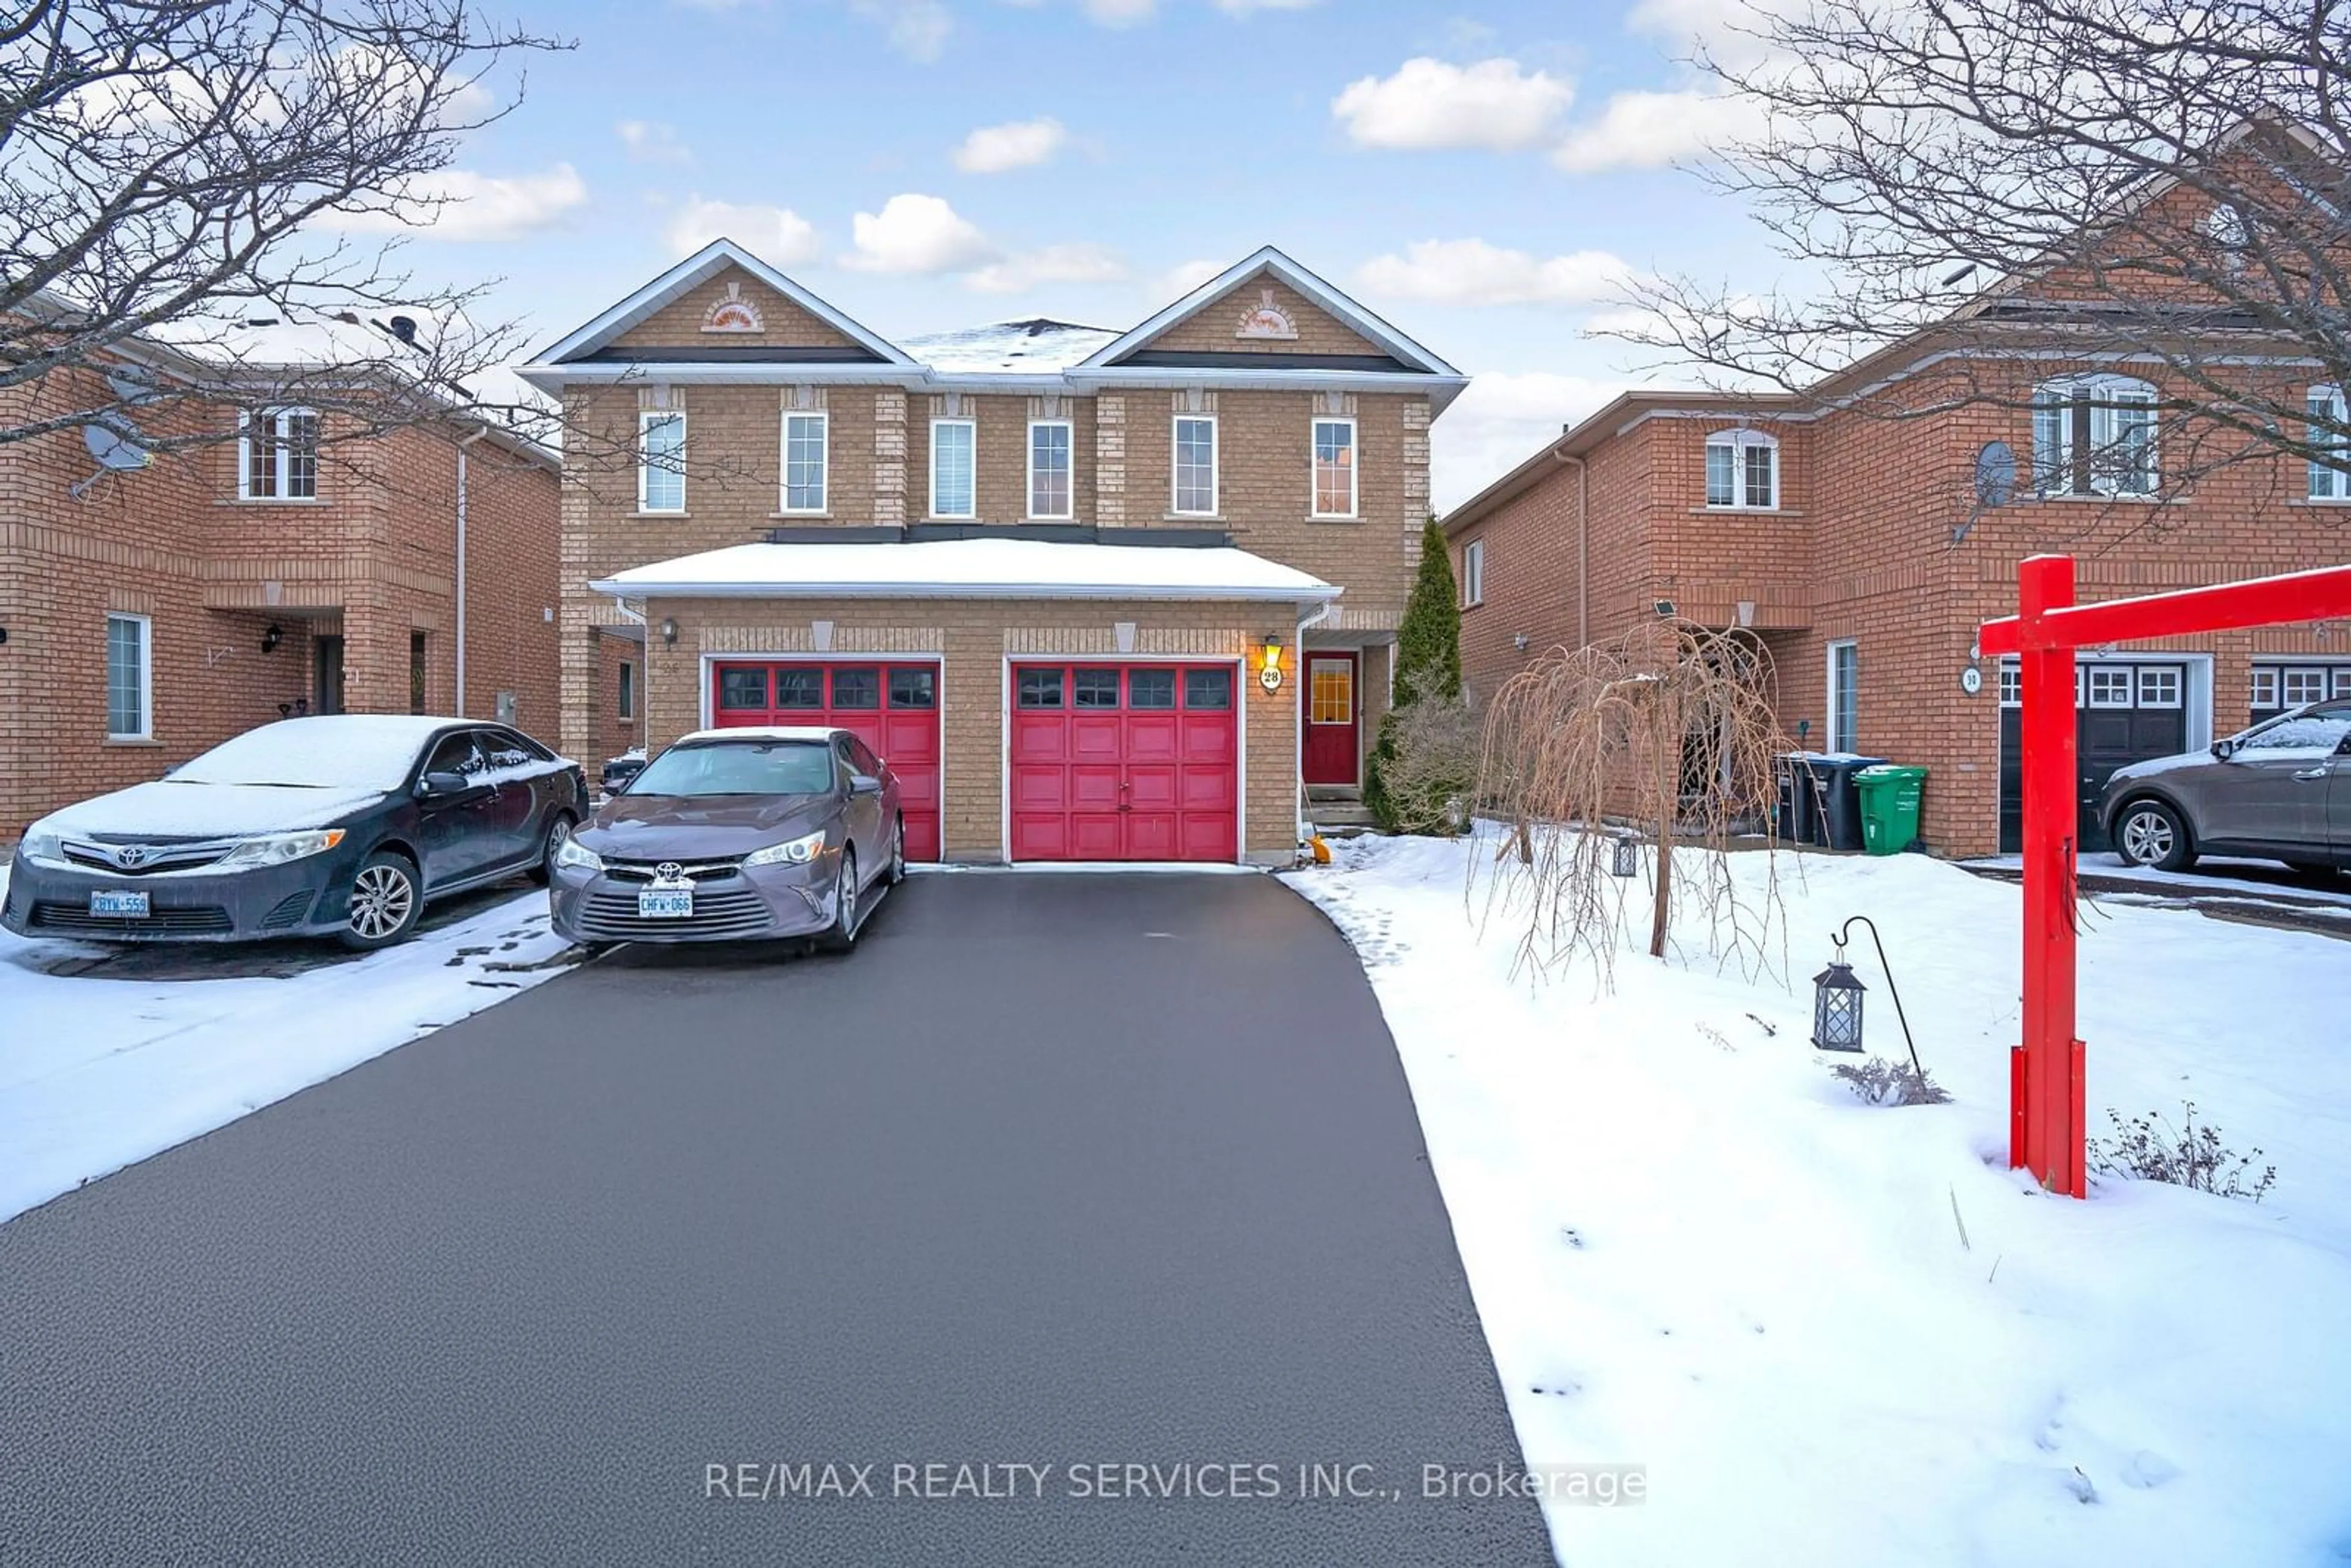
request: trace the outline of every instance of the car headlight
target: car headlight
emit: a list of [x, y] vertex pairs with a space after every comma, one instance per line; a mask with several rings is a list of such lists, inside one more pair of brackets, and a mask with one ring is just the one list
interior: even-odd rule
[[70, 865], [63, 856], [61, 835], [56, 831], [41, 830], [37, 826], [23, 836], [17, 847], [17, 854], [28, 862], [55, 867]]
[[230, 871], [277, 865], [327, 852], [338, 846], [347, 836], [345, 829], [331, 829], [269, 835], [239, 841], [215, 863], [214, 869]]
[[603, 862], [599, 855], [581, 845], [575, 837], [567, 837], [555, 856], [556, 867], [595, 873], [603, 871]]
[[746, 856], [743, 863], [747, 866], [784, 863], [806, 864], [814, 861], [823, 851], [826, 836], [822, 829], [799, 838], [758, 850]]

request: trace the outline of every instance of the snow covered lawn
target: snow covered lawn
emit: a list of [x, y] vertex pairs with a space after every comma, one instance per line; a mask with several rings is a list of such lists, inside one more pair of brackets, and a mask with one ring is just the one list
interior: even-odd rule
[[[2351, 944], [2165, 910], [2112, 906], [2085, 919], [2081, 996], [2093, 1135], [2106, 1134], [2105, 1107], [2179, 1120], [2183, 1098], [2279, 1174], [2259, 1207], [2146, 1183], [2098, 1180], [2087, 1203], [2047, 1197], [2006, 1166], [2008, 1060], [2019, 1021], [2018, 890], [1924, 858], [1781, 857], [1788, 929], [1781, 974], [1751, 979], [1711, 958], [1697, 921], [1678, 920], [1675, 957], [1649, 960], [1645, 883], [1635, 881], [1611, 991], [1586, 962], [1545, 982], [1511, 975], [1518, 919], [1464, 897], [1469, 846], [1426, 840], [1357, 839], [1333, 865], [1291, 876], [1355, 941], [1394, 1032], [1528, 1460], [1645, 1462], [1649, 1500], [1619, 1509], [1547, 1504], [1558, 1555], [1577, 1568], [1731, 1563], [2032, 1564], [2341, 1562], [2351, 1544], [2351, 1031], [2345, 1028]], [[1947, 1107], [1871, 1108], [1834, 1081], [1809, 1043], [1811, 986], [1838, 923], [1858, 912], [1878, 922], [1926, 1066], [1957, 1098]], [[1904, 1054], [1893, 1006], [1864, 933], [1855, 932], [1873, 1053]], [[1730, 857], [1751, 890], [1766, 861]]]
[[[561, 972], [555, 960], [568, 946], [549, 932], [546, 894], [532, 889], [425, 932], [405, 945], [281, 977], [155, 980], [46, 972], [105, 950], [67, 942], [30, 941], [0, 929], [0, 1220], [232, 1121]], [[227, 948], [208, 950], [224, 967], [235, 956]]]

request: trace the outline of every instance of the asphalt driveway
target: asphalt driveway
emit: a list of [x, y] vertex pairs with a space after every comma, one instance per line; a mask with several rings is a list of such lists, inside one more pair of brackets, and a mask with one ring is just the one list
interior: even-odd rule
[[0, 1564], [303, 1563], [1539, 1564], [1552, 1556], [1532, 1501], [1425, 1501], [1421, 1467], [1515, 1467], [1520, 1457], [1393, 1048], [1355, 961], [1322, 915], [1268, 877], [977, 874], [918, 877], [883, 904], [848, 959], [624, 951], [0, 1227]]

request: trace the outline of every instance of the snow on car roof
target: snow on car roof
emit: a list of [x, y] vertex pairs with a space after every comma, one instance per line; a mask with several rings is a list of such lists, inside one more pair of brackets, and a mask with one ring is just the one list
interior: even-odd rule
[[901, 339], [898, 345], [914, 358], [935, 370], [953, 372], [1053, 373], [1076, 366], [1121, 336], [1121, 332], [1039, 318]]
[[733, 727], [699, 730], [682, 737], [677, 744], [726, 740], [768, 741], [829, 742], [834, 735], [849, 732], [837, 727]]
[[173, 782], [232, 785], [266, 784], [392, 789], [402, 786], [421, 748], [437, 731], [469, 721], [450, 717], [370, 715], [337, 715], [287, 718], [250, 730], [204, 752], [170, 775]]

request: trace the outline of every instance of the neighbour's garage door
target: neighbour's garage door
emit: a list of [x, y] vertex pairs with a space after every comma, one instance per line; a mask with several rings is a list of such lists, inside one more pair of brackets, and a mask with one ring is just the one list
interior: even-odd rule
[[940, 736], [937, 667], [930, 663], [743, 662], [718, 663], [713, 669], [712, 713], [714, 727], [771, 726], [825, 726], [852, 731], [885, 762], [900, 779], [907, 859], [935, 862], [941, 852]]
[[[2096, 816], [2096, 803], [2113, 772], [2127, 763], [2174, 755], [2186, 749], [2187, 666], [2177, 664], [2084, 661], [2076, 663], [2077, 737], [2077, 853], [2103, 852], [2111, 848]], [[2015, 664], [2004, 664], [2001, 672], [2000, 845], [2001, 853], [2020, 852], [2022, 846], [2021, 676]]]
[[1023, 664], [1012, 667], [1009, 755], [1010, 854], [1013, 861], [1236, 861], [1238, 854], [1238, 742], [1235, 668], [1229, 664]]

